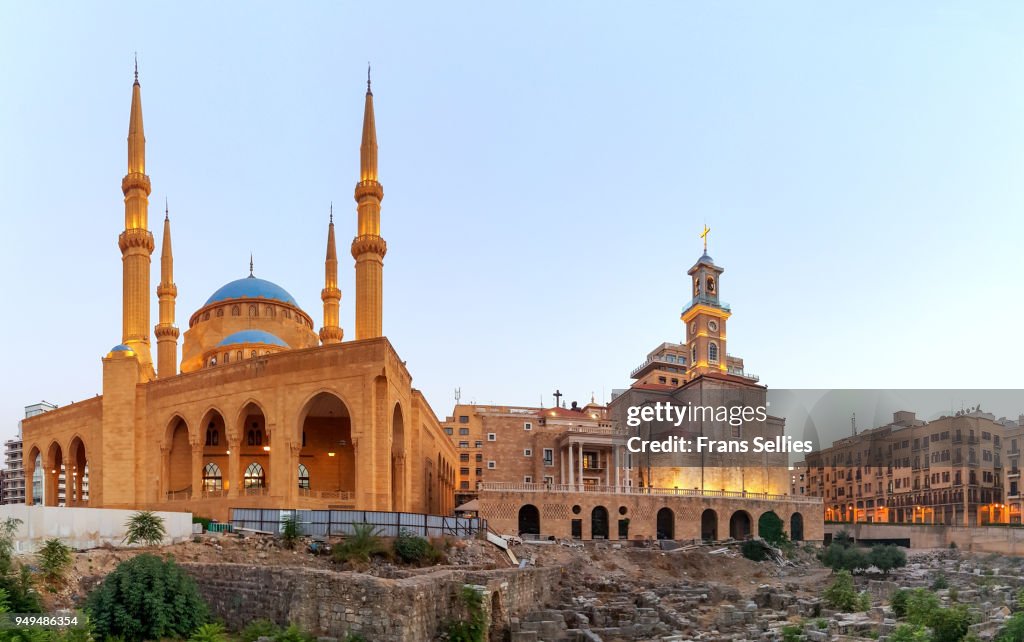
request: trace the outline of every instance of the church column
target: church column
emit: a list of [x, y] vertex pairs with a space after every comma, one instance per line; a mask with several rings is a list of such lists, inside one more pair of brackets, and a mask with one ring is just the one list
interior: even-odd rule
[[191, 444], [191, 499], [194, 500], [202, 499], [202, 484], [204, 460], [203, 462], [204, 446], [201, 440]]

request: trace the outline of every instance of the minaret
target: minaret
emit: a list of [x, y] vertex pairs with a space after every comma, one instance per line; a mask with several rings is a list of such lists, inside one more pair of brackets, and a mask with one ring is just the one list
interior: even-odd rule
[[157, 342], [157, 374], [159, 378], [171, 377], [177, 374], [177, 354], [179, 330], [175, 325], [175, 305], [177, 290], [173, 277], [173, 262], [171, 233], [168, 208], [165, 202], [165, 215], [162, 244], [161, 263], [161, 280], [156, 292], [159, 299], [159, 321], [154, 330]]
[[354, 197], [357, 203], [358, 219], [358, 233], [351, 244], [351, 253], [355, 261], [356, 280], [355, 285], [355, 332], [357, 340], [382, 336], [382, 279], [383, 259], [386, 253], [386, 243], [380, 235], [380, 203], [383, 197], [383, 188], [378, 180], [377, 149], [372, 93], [368, 68], [367, 86], [360, 156], [360, 180], [356, 185]]
[[132, 348], [146, 371], [152, 371], [152, 359], [150, 349], [150, 271], [151, 255], [154, 249], [154, 239], [148, 228], [148, 197], [151, 192], [151, 182], [145, 171], [145, 141], [141, 101], [141, 93], [136, 62], [130, 117], [128, 140], [128, 172], [122, 181], [125, 206], [125, 228], [118, 238], [123, 262], [123, 334], [122, 343]]
[[325, 263], [325, 285], [321, 295], [324, 307], [323, 316], [323, 326], [320, 331], [319, 335], [323, 345], [342, 342], [343, 331], [339, 324], [339, 306], [342, 293], [338, 287], [338, 265], [333, 218], [333, 203], [331, 208], [326, 258]]

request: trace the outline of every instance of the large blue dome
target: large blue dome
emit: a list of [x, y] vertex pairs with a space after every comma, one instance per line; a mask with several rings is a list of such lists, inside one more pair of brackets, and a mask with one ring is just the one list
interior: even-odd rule
[[290, 347], [282, 339], [268, 332], [260, 330], [244, 330], [232, 334], [220, 341], [216, 347], [222, 347], [230, 345], [245, 344], [261, 344], [274, 345], [282, 347]]
[[294, 298], [285, 290], [276, 284], [269, 281], [251, 276], [236, 280], [226, 284], [217, 290], [206, 302], [203, 306], [218, 302], [233, 299], [249, 298], [274, 300], [282, 302], [298, 307]]

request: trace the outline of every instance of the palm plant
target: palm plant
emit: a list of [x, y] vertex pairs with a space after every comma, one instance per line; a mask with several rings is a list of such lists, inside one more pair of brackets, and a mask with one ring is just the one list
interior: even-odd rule
[[159, 545], [167, 534], [163, 518], [150, 511], [139, 511], [132, 515], [126, 523], [126, 535], [124, 540], [129, 544], [141, 542], [148, 546]]

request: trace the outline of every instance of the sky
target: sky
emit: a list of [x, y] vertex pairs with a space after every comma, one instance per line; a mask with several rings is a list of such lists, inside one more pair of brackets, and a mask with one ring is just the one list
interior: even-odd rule
[[[1022, 363], [1024, 183], [1024, 6], [1011, 2], [819, 3], [815, 2], [467, 3], [31, 3], [0, 0], [0, 330], [5, 352], [0, 374], [0, 439], [14, 434], [24, 406], [42, 400], [64, 405], [101, 392], [101, 357], [120, 340], [122, 193], [134, 52], [138, 52], [150, 178], [150, 226], [158, 237], [165, 197], [173, 224], [178, 327], [222, 284], [247, 275], [250, 252], [258, 275], [287, 289], [320, 326], [327, 217], [332, 201], [342, 255], [355, 231], [355, 186], [367, 61], [372, 61], [385, 236], [384, 329], [442, 420], [460, 387], [463, 402], [550, 405], [556, 388], [569, 400], [606, 399], [660, 342], [683, 340], [680, 311], [691, 295], [687, 271], [701, 254], [700, 229], [710, 226], [709, 252], [724, 269], [719, 295], [732, 306], [727, 348], [772, 388], [1024, 388]], [[341, 322], [348, 338], [354, 336], [352, 263], [340, 257]], [[160, 279], [156, 250], [151, 285]]]

